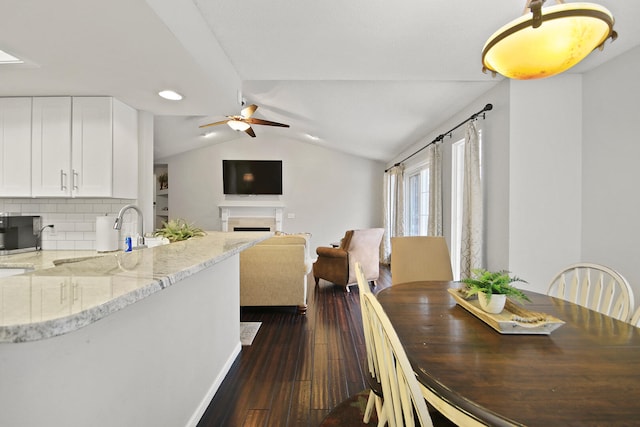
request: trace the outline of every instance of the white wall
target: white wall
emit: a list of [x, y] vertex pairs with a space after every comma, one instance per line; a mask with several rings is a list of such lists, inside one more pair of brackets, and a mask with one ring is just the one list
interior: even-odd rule
[[[635, 218], [640, 206], [635, 187], [640, 180], [640, 146], [633, 127], [640, 119], [637, 105], [640, 89], [636, 76], [640, 74], [640, 48], [636, 48], [582, 76], [567, 74], [536, 81], [503, 81], [386, 164], [390, 166], [479, 110], [488, 102], [495, 107], [478, 123], [483, 132], [484, 155], [486, 243], [486, 268], [507, 269], [530, 282], [528, 288], [544, 293], [551, 277], [565, 265], [579, 261], [599, 262], [615, 268], [628, 278], [640, 300], [640, 248], [636, 243], [640, 237]], [[240, 139], [171, 158], [171, 212], [212, 229], [220, 229], [218, 201], [223, 200], [221, 185], [221, 158], [282, 158], [292, 169], [285, 168], [285, 232], [308, 231], [313, 233], [313, 246], [324, 245], [339, 238], [345, 229], [381, 225], [382, 173], [384, 166], [374, 162], [326, 150], [321, 147], [285, 139]], [[458, 130], [451, 139], [445, 139], [444, 180], [445, 238], [450, 238], [450, 143], [463, 135]], [[286, 213], [296, 213], [296, 220], [286, 219]], [[185, 189], [175, 194], [173, 189], [177, 184]]]
[[581, 182], [582, 76], [565, 74], [559, 76], [533, 81], [511, 81], [510, 106], [510, 148], [509, 165], [510, 169], [509, 246], [510, 261], [509, 270], [530, 282], [528, 288], [544, 293], [552, 276], [564, 266], [579, 260], [581, 239]]
[[[509, 209], [509, 121], [510, 114], [509, 97], [509, 83], [504, 81], [476, 99], [454, 116], [437, 126], [435, 130], [408, 148], [387, 164], [387, 168], [433, 140], [440, 134], [456, 126], [480, 110], [488, 103], [493, 104], [493, 109], [485, 114], [485, 118], [477, 121], [478, 128], [482, 130], [483, 150], [484, 208], [484, 217], [486, 229], [485, 242], [485, 267], [493, 270], [508, 269], [509, 263], [508, 227]], [[464, 125], [450, 137], [445, 137], [443, 145], [443, 234], [450, 248], [451, 228], [451, 143], [464, 138]]]
[[[478, 119], [478, 126], [482, 130], [485, 225], [485, 267], [491, 270], [506, 269], [528, 281], [530, 289], [545, 293], [549, 280], [562, 266], [579, 260], [581, 251], [581, 131], [582, 125], [581, 76], [564, 75], [544, 80], [520, 82], [505, 80], [470, 104], [450, 119], [438, 126], [436, 130], [388, 164], [392, 164], [479, 111], [488, 102], [494, 106], [486, 115], [486, 120]], [[463, 126], [450, 138], [445, 138], [443, 159], [444, 235], [450, 240], [451, 143], [463, 138]]]
[[638, 188], [640, 181], [640, 140], [639, 136], [640, 112], [638, 105], [640, 98], [640, 84], [637, 79], [640, 74], [640, 47], [637, 47], [588, 73], [584, 77], [583, 132], [584, 138], [582, 158], [583, 162], [583, 190], [582, 209], [583, 215], [582, 244], [582, 260], [601, 263], [616, 269], [627, 278], [634, 290], [637, 305], [640, 300], [640, 229], [637, 222], [640, 209], [640, 200]]
[[[284, 203], [283, 232], [312, 232], [311, 253], [315, 255], [315, 246], [325, 246], [341, 238], [347, 229], [382, 227], [382, 187], [384, 167], [383, 163], [329, 150], [318, 145], [281, 137], [263, 137], [250, 138], [243, 135], [238, 139], [162, 159], [162, 163], [167, 163], [169, 170], [169, 205], [171, 218], [182, 218], [208, 230], [221, 230], [219, 204], [226, 200], [278, 200]], [[275, 159], [283, 161], [283, 196], [224, 196], [222, 188], [222, 159]], [[295, 218], [289, 219], [288, 214], [294, 214]]]
[[153, 174], [153, 163], [154, 117], [151, 113], [143, 111], [138, 111], [138, 197], [138, 207], [143, 211], [144, 233], [152, 232], [155, 228], [154, 223], [155, 218], [154, 214], [153, 197], [155, 190], [155, 178]]
[[487, 113], [487, 119], [481, 122], [483, 147], [482, 158], [483, 165], [484, 195], [485, 250], [486, 268], [490, 270], [501, 270], [510, 268], [509, 242], [509, 221], [510, 181], [509, 177], [510, 169], [509, 165], [510, 147], [510, 107], [509, 102], [510, 86], [508, 81], [504, 81], [486, 94], [487, 101], [493, 103], [493, 109]]

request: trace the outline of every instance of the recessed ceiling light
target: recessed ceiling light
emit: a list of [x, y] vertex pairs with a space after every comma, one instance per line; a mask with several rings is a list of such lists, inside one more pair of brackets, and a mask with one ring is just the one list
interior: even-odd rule
[[19, 64], [24, 62], [24, 61], [8, 53], [1, 50], [0, 51], [0, 64]]
[[165, 99], [178, 101], [183, 99], [182, 95], [172, 90], [164, 90], [160, 92], [157, 94]]

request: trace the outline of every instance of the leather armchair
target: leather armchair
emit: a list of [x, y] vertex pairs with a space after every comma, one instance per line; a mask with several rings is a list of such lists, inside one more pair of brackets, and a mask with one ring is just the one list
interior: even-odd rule
[[357, 284], [355, 264], [357, 261], [361, 264], [366, 280], [375, 282], [379, 278], [380, 245], [384, 231], [382, 228], [373, 228], [358, 230], [350, 230], [346, 232], [338, 248], [324, 247], [319, 247], [315, 250], [318, 256], [317, 260], [313, 265], [313, 272], [316, 285], [319, 283], [319, 279], [323, 279], [338, 285], [344, 286], [346, 291], [350, 292], [348, 285]]

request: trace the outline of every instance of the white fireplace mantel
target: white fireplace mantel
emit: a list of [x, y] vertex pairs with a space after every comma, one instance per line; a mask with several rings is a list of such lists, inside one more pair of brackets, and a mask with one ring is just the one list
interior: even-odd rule
[[275, 223], [275, 231], [282, 231], [282, 220], [284, 204], [278, 201], [226, 201], [218, 205], [220, 210], [221, 218], [222, 231], [229, 231], [229, 218], [261, 218], [259, 219], [269, 218], [273, 219]]

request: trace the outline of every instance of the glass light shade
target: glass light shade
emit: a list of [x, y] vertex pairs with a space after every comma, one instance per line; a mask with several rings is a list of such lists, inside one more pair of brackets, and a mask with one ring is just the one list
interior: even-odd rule
[[614, 18], [606, 8], [590, 3], [570, 3], [542, 8], [542, 24], [537, 28], [532, 27], [532, 14], [528, 13], [504, 26], [491, 36], [485, 44], [482, 56], [484, 69], [499, 73], [508, 78], [525, 80], [548, 77], [565, 71], [577, 64], [596, 48], [600, 46], [614, 34], [613, 28]]
[[226, 123], [231, 127], [231, 128], [237, 131], [245, 131], [251, 126], [247, 123], [239, 120], [231, 120]]

